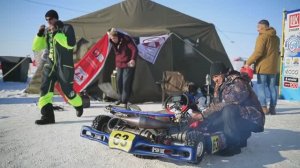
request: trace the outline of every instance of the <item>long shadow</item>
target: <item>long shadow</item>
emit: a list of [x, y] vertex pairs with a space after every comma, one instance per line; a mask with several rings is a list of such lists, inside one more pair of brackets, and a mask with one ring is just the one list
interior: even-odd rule
[[[22, 97], [18, 98], [0, 98], [0, 104], [25, 104], [36, 103], [38, 102], [38, 98], [36, 97]], [[53, 100], [55, 102], [63, 102], [63, 99], [59, 97], [54, 97]]]
[[[290, 161], [288, 157], [284, 155], [290, 152], [288, 151], [294, 152], [300, 149], [300, 132], [278, 129], [267, 129], [262, 133], [253, 134], [248, 141], [248, 146], [242, 149], [242, 153], [240, 154], [229, 157], [223, 157], [215, 155], [209, 155], [205, 156], [204, 160], [198, 165], [194, 165], [187, 163], [180, 162], [164, 159], [158, 159], [165, 162], [173, 163], [175, 167], [176, 166], [204, 167], [215, 168], [264, 168], [271, 164], [274, 164], [289, 160], [285, 163], [292, 163], [289, 165], [284, 166], [287, 167], [294, 167], [295, 162], [300, 162], [295, 157], [291, 157], [295, 159]], [[297, 156], [300, 152], [298, 151]], [[289, 154], [290, 156], [293, 154]]]
[[[300, 112], [300, 107], [296, 108], [280, 108], [276, 109], [277, 114], [299, 114]], [[298, 112], [291, 112], [288, 111], [296, 111]], [[289, 112], [290, 113], [286, 113], [288, 112]]]
[[86, 122], [92, 123], [92, 120], [80, 120], [76, 121], [63, 121], [55, 122], [55, 124], [68, 124], [81, 123], [88, 123]]

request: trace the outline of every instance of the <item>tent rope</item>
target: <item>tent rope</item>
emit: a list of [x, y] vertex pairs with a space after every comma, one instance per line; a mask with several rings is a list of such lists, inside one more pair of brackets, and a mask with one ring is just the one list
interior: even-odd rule
[[1, 80], [9, 74], [15, 69], [29, 57], [27, 56], [25, 57], [17, 64], [6, 73], [1, 77], [0, 76], [0, 80]]
[[170, 35], [175, 35], [177, 37], [186, 44], [192, 47], [196, 52], [202, 56], [208, 61], [212, 64], [214, 62], [206, 56], [196, 48], [192, 45], [189, 43], [188, 43], [185, 41], [178, 35], [174, 33], [170, 33]]

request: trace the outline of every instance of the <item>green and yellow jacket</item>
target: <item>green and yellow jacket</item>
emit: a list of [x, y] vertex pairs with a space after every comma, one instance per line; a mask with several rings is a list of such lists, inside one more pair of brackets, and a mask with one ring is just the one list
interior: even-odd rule
[[51, 32], [46, 30], [46, 34], [41, 36], [36, 35], [33, 42], [32, 49], [34, 51], [40, 51], [44, 49], [48, 49], [49, 51], [49, 59], [55, 64], [53, 65], [62, 66], [69, 66], [73, 67], [73, 49], [76, 43], [76, 40], [74, 30], [72, 26], [68, 24], [64, 24], [63, 28], [62, 28], [55, 32], [51, 33]]

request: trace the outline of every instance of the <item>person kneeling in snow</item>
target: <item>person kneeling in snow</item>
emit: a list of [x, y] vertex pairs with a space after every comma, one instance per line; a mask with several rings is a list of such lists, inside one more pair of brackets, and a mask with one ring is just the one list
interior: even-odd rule
[[200, 113], [192, 112], [192, 118], [200, 120], [208, 120], [210, 126], [208, 127], [214, 131], [222, 131], [226, 138], [227, 144], [227, 148], [219, 152], [220, 155], [225, 156], [231, 156], [235, 154], [239, 154], [241, 152], [241, 148], [247, 146], [247, 139], [251, 136], [251, 132], [262, 132], [264, 129], [265, 116], [263, 112], [260, 104], [256, 95], [249, 84], [249, 82], [240, 75], [239, 72], [233, 71], [229, 72], [223, 63], [219, 62], [216, 62], [211, 65], [210, 73], [215, 84], [213, 102], [208, 108]]

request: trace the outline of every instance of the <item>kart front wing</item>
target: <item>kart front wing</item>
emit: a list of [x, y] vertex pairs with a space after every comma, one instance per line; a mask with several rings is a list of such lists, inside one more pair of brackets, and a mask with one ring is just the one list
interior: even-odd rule
[[[184, 161], [195, 163], [197, 158], [196, 153], [196, 149], [192, 147], [188, 146], [178, 145], [171, 145], [155, 144], [138, 135], [134, 134], [134, 138], [130, 147], [128, 150], [124, 149], [119, 149], [127, 152], [133, 154], [146, 156], [161, 157], [175, 160]], [[99, 131], [89, 126], [83, 126], [81, 130], [81, 132], [80, 136], [87, 139], [99, 142], [111, 148], [111, 144], [112, 138], [110, 138], [111, 134]], [[123, 133], [127, 134], [127, 131]], [[121, 143], [124, 141], [120, 141]]]

